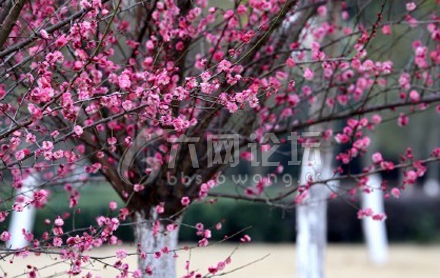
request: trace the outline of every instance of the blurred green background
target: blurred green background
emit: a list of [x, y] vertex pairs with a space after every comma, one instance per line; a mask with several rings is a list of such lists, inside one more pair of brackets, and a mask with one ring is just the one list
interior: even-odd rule
[[[212, 204], [208, 202], [191, 205], [183, 220], [185, 224], [194, 225], [200, 222], [204, 224], [206, 228], [211, 227], [214, 239], [221, 239], [226, 235], [231, 235], [245, 228], [249, 227], [246, 233], [250, 235], [255, 242], [295, 242], [295, 210], [282, 210], [262, 204], [224, 199]], [[420, 192], [416, 191], [409, 197], [404, 197], [398, 200], [389, 200], [385, 202], [388, 218], [386, 222], [390, 242], [408, 242], [427, 243], [440, 242], [440, 202], [440, 198], [427, 198]], [[78, 206], [80, 210], [68, 208], [68, 195], [61, 189], [52, 193], [51, 200], [44, 209], [38, 210], [35, 225], [35, 234], [38, 239], [49, 227], [43, 223], [45, 219], [54, 219], [63, 211], [70, 211], [70, 216], [65, 221], [64, 231], [68, 231], [74, 228], [85, 228], [96, 224], [95, 217], [99, 215], [111, 215], [116, 216], [117, 212], [110, 212], [108, 204], [111, 199], [118, 202], [120, 208], [123, 204], [108, 184], [96, 182], [80, 189], [81, 197]], [[345, 202], [336, 200], [329, 201], [328, 216], [328, 242], [360, 243], [363, 239], [361, 224], [356, 215], [357, 210]], [[196, 241], [200, 239], [196, 234], [196, 230], [183, 226], [180, 231], [180, 241]], [[130, 226], [122, 226], [115, 234], [124, 241], [132, 241], [134, 237]], [[214, 227], [218, 222], [222, 222], [222, 228], [219, 232]], [[239, 237], [230, 239], [235, 242]]]

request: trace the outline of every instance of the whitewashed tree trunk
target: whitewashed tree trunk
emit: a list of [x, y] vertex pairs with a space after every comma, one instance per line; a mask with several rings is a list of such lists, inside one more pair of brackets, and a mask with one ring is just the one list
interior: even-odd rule
[[[370, 261], [375, 264], [380, 265], [386, 264], [388, 260], [388, 242], [385, 221], [376, 221], [369, 217], [362, 219], [364, 237], [366, 242]], [[362, 192], [361, 204], [362, 208], [371, 208], [376, 213], [384, 213], [384, 200], [383, 191], [379, 189], [381, 186], [382, 179], [378, 173], [369, 177], [368, 185], [373, 188], [372, 192], [367, 194]]]
[[[176, 259], [174, 250], [176, 250], [178, 246], [178, 228], [171, 232], [166, 231], [166, 227], [160, 225], [159, 230], [155, 235], [153, 231], [153, 224], [155, 217], [150, 217], [148, 220], [143, 214], [138, 212], [135, 216], [136, 224], [134, 228], [136, 244], [138, 244], [141, 252], [145, 253], [146, 257], [139, 256], [138, 261], [138, 266], [145, 278], [172, 278], [176, 277]], [[155, 256], [155, 252], [161, 252], [160, 258]], [[164, 248], [168, 248], [168, 254], [163, 253]], [[151, 215], [157, 216], [156, 212]], [[147, 272], [152, 271], [151, 275]]]
[[[388, 243], [386, 226], [385, 221], [378, 221], [368, 217], [362, 219], [362, 225], [364, 237], [367, 248], [369, 261], [374, 264], [379, 265], [383, 265], [387, 263], [388, 259]], [[370, 193], [361, 193], [361, 205], [362, 209], [371, 208], [376, 213], [385, 213], [384, 202], [384, 194], [381, 188], [382, 179], [380, 174], [373, 174], [368, 177], [369, 179], [367, 184], [371, 191]], [[369, 151], [362, 157], [362, 164], [365, 166], [371, 165], [372, 161], [372, 155], [380, 149], [379, 142], [376, 140], [372, 140], [369, 147]]]
[[[309, 195], [305, 202], [297, 206], [297, 237], [296, 241], [297, 251], [297, 278], [325, 278], [325, 257], [327, 238], [327, 200], [330, 193], [329, 184], [314, 184], [309, 190]], [[324, 180], [332, 176], [333, 146], [324, 146], [324, 142], [321, 142], [320, 150], [321, 158], [321, 163], [311, 165], [308, 163], [309, 159], [306, 152], [303, 157], [300, 178], [302, 185], [306, 184], [307, 175], [312, 175], [313, 180]], [[330, 97], [335, 92], [331, 89], [325, 94], [319, 94], [315, 103], [310, 106], [309, 115], [319, 115], [324, 117], [330, 112], [326, 104], [326, 97]], [[328, 3], [330, 20], [337, 22], [341, 11], [341, 6], [337, 3]], [[340, 52], [340, 45], [336, 43], [326, 49], [326, 54], [337, 57]], [[313, 132], [323, 132], [327, 129], [333, 127], [326, 124], [318, 124], [310, 127], [308, 131]], [[302, 44], [306, 47], [310, 47], [314, 39], [310, 34], [304, 34], [305, 38]], [[331, 40], [341, 36], [340, 32], [336, 32], [326, 38]], [[310, 24], [318, 24], [321, 19], [317, 18]]]
[[[35, 220], [35, 215], [36, 213], [34, 205], [26, 205], [21, 212], [13, 211], [11, 217], [11, 221], [9, 225], [9, 231], [11, 235], [10, 240], [5, 244], [9, 248], [16, 249], [25, 247], [29, 244], [26, 240], [23, 234], [23, 229], [29, 232], [32, 232]], [[32, 198], [33, 192], [34, 187], [37, 186], [37, 180], [34, 176], [30, 175], [22, 181], [22, 188], [16, 191], [17, 196], [25, 196], [30, 199]]]
[[[330, 191], [325, 184], [314, 184], [309, 190], [309, 194], [304, 203], [297, 206], [297, 236], [296, 240], [297, 254], [297, 278], [321, 278], [325, 277], [325, 257], [327, 237], [327, 200]], [[306, 180], [309, 175], [315, 180], [316, 178], [325, 179], [331, 171], [331, 151], [324, 154], [321, 165], [311, 165], [307, 163], [308, 158], [303, 156], [303, 161], [301, 169], [301, 184], [305, 184]]]

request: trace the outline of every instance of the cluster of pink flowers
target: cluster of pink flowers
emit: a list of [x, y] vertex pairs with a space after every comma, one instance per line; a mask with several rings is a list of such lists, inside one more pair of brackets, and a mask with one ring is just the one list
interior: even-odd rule
[[358, 211], [357, 215], [359, 219], [370, 217], [374, 220], [380, 221], [384, 221], [386, 218], [387, 217], [385, 213], [376, 213], [370, 208], [365, 208], [367, 209], [362, 209]]

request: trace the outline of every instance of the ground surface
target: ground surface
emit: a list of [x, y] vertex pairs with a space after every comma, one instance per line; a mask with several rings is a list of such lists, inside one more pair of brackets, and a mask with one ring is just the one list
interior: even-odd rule
[[[440, 278], [440, 246], [406, 245], [391, 245], [388, 264], [384, 266], [374, 266], [368, 262], [367, 253], [363, 245], [333, 245], [328, 248], [326, 269], [328, 278], [372, 278], [420, 278]], [[288, 244], [275, 245], [271, 244], [250, 244], [239, 247], [232, 257], [232, 262], [226, 270], [242, 266], [269, 255], [268, 257], [249, 266], [224, 276], [234, 278], [290, 278], [295, 277], [295, 254], [294, 245]], [[69, 267], [64, 263], [56, 261], [46, 255], [38, 257], [32, 256], [25, 260], [17, 259], [12, 265], [7, 261], [0, 261], [0, 267], [8, 273], [8, 278], [24, 272], [27, 264], [39, 266], [58, 263], [51, 267], [40, 271], [40, 277], [47, 277], [55, 274], [55, 277], [68, 277], [64, 275], [56, 275]], [[236, 245], [224, 244], [191, 251], [191, 269], [201, 269], [205, 274], [208, 267], [216, 264], [216, 262], [229, 256], [234, 249]], [[115, 277], [116, 272], [109, 268], [103, 269], [101, 264], [95, 263], [93, 268], [104, 278]], [[94, 251], [92, 255], [103, 256], [114, 254], [118, 248], [106, 248], [98, 251]], [[182, 250], [179, 254], [179, 270], [182, 270], [190, 252]], [[126, 259], [131, 265], [135, 265], [137, 259], [133, 256]], [[179, 271], [180, 276], [184, 274], [184, 271]], [[133, 251], [133, 246], [127, 248]]]

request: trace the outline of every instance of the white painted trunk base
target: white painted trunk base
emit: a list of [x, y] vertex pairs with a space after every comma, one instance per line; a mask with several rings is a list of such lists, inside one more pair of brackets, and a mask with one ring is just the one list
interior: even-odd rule
[[[309, 195], [303, 204], [297, 206], [297, 238], [296, 242], [297, 250], [297, 278], [325, 278], [325, 257], [327, 237], [327, 201], [330, 191], [326, 184], [315, 184], [309, 190]], [[312, 175], [313, 180], [324, 180], [332, 175], [333, 147], [320, 142], [319, 151], [322, 161], [314, 165], [309, 164], [306, 150], [303, 156], [301, 170], [301, 184], [305, 184], [308, 175]], [[315, 103], [310, 106], [309, 115], [315, 117], [317, 112], [324, 117], [332, 112], [324, 105], [327, 97], [327, 94], [319, 94]], [[329, 128], [333, 127], [327, 123], [313, 125], [308, 128], [308, 132], [322, 132]], [[342, 5], [328, 1], [327, 7], [329, 11], [329, 15], [334, 14], [340, 14]], [[300, 45], [310, 48], [314, 39], [310, 32], [303, 31], [304, 38]], [[327, 55], [337, 57], [340, 52], [339, 45], [337, 42], [325, 51]], [[313, 25], [319, 25], [322, 18], [316, 17], [312, 20], [308, 22]], [[335, 39], [342, 34], [337, 30], [334, 34], [327, 37], [329, 41]], [[305, 0], [300, 3], [304, 5], [312, 4], [316, 1]], [[328, 18], [332, 21], [339, 21], [338, 17]], [[331, 96], [331, 88], [328, 92]], [[315, 160], [317, 160], [316, 153], [315, 154]]]
[[[385, 221], [376, 221], [369, 217], [362, 219], [363, 229], [365, 239], [367, 246], [370, 261], [375, 264], [380, 265], [386, 264], [388, 260], [388, 245]], [[370, 175], [368, 185], [373, 188], [374, 188], [372, 192], [368, 194], [362, 192], [361, 205], [363, 209], [370, 208], [376, 213], [384, 213], [384, 198], [382, 190], [375, 189], [381, 187], [382, 180], [379, 174]]]
[[[143, 278], [176, 278], [176, 260], [175, 253], [171, 251], [167, 254], [163, 253], [161, 251], [166, 247], [171, 250], [176, 250], [178, 246], [178, 228], [171, 232], [164, 232], [166, 231], [165, 227], [161, 225], [159, 231], [156, 235], [153, 235], [153, 226], [151, 220], [157, 218], [155, 217], [149, 219], [137, 212], [135, 218], [136, 219], [135, 234], [136, 243], [140, 245], [140, 250], [146, 254], [146, 257], [139, 256], [138, 261], [138, 266], [142, 273]], [[154, 252], [161, 252], [161, 256], [156, 259]], [[151, 275], [147, 273], [146, 268], [153, 273]]]
[[[317, 184], [311, 187], [309, 191], [309, 195], [304, 203], [297, 206], [297, 236], [296, 240], [297, 254], [297, 278], [325, 278], [325, 258], [327, 235], [327, 222], [326, 218], [327, 212], [327, 199], [329, 195], [329, 190], [325, 185]], [[301, 184], [305, 184], [307, 175], [314, 177], [319, 174], [321, 179], [325, 178], [330, 170], [330, 163], [325, 162], [329, 159], [324, 158], [323, 164], [312, 166], [303, 163], [301, 169]], [[303, 158], [303, 162], [308, 160]]]
[[[11, 217], [11, 221], [9, 225], [9, 231], [11, 235], [10, 240], [6, 244], [7, 248], [17, 249], [25, 247], [30, 244], [26, 240], [24, 236], [22, 231], [23, 229], [29, 232], [32, 232], [35, 220], [35, 215], [36, 213], [34, 205], [28, 205], [20, 212], [12, 211]], [[30, 175], [22, 181], [23, 184], [21, 189], [16, 191], [17, 196], [26, 196], [27, 198], [31, 198], [33, 194], [32, 190], [37, 184], [37, 179], [31, 175]]]
[[[308, 205], [301, 205], [297, 207], [297, 239], [296, 243], [297, 247], [297, 273], [299, 278], [321, 278], [325, 277], [324, 271], [324, 267], [326, 244], [326, 201], [320, 202], [319, 201]], [[310, 195], [311, 199], [320, 199], [326, 197], [326, 188], [322, 188], [322, 185], [316, 185], [310, 191]]]

